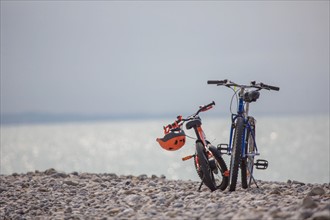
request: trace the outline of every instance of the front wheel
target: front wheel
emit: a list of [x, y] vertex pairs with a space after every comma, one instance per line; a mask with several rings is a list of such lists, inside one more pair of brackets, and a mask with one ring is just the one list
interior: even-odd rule
[[238, 173], [241, 156], [241, 152], [243, 141], [244, 121], [243, 117], [238, 117], [236, 121], [234, 137], [232, 150], [231, 154], [230, 169], [230, 185], [229, 190], [231, 191], [235, 191], [237, 182]]
[[202, 143], [198, 142], [196, 144], [196, 155], [195, 160], [194, 160], [197, 172], [199, 176], [205, 185], [212, 191], [216, 190], [216, 185], [215, 183], [213, 174], [209, 164], [208, 158], [206, 154], [205, 149]]

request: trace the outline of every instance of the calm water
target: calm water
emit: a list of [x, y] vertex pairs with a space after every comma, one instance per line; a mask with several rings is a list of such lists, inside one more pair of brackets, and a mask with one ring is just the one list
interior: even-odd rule
[[[163, 135], [162, 126], [171, 122], [174, 119], [162, 120], [108, 122], [68, 123], [29, 125], [1, 125], [1, 174], [10, 174], [14, 172], [20, 173], [37, 170], [41, 171], [50, 168], [54, 168], [60, 171], [69, 172], [75, 171], [82, 172], [110, 173], [140, 175], [138, 174], [157, 175], [165, 174], [168, 179], [187, 179], [198, 180], [192, 160], [182, 162], [180, 158], [194, 153], [194, 140], [188, 138], [185, 146], [177, 152], [168, 152], [162, 149], [154, 139]], [[255, 174], [256, 179], [279, 181], [295, 180], [313, 183], [330, 183], [329, 172], [329, 116], [307, 117], [259, 117], [257, 121], [257, 141], [261, 155], [258, 157], [269, 160], [269, 168], [265, 171], [257, 170]], [[228, 118], [204, 118], [203, 127], [208, 139], [215, 145], [228, 142], [230, 122]], [[187, 135], [194, 136], [193, 131], [186, 131]], [[229, 156], [224, 155], [225, 161], [229, 164]]]

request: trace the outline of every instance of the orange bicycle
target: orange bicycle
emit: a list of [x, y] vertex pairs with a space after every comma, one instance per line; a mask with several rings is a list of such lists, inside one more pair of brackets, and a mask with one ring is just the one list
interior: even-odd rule
[[198, 111], [194, 114], [184, 119], [180, 114], [175, 122], [164, 127], [164, 132], [165, 136], [162, 138], [157, 138], [157, 141], [163, 149], [171, 151], [179, 150], [186, 143], [185, 137], [186, 137], [185, 133], [182, 129], [183, 124], [186, 122], [186, 129], [188, 130], [193, 128], [196, 135], [195, 154], [187, 156], [181, 159], [184, 161], [194, 158], [194, 162], [196, 170], [198, 175], [202, 181], [200, 185], [199, 191], [204, 183], [211, 191], [218, 189], [225, 190], [228, 185], [229, 179], [229, 172], [227, 168], [226, 164], [221, 155], [220, 151], [208, 141], [206, 139], [205, 134], [202, 128], [202, 122], [199, 113], [207, 111], [212, 108], [216, 104], [213, 102], [211, 103], [200, 107]]

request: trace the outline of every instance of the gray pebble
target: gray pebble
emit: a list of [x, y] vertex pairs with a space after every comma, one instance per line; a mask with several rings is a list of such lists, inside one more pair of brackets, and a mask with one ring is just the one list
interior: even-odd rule
[[52, 175], [58, 172], [54, 169], [52, 168], [48, 169], [44, 172], [46, 175]]
[[311, 196], [320, 195], [324, 195], [325, 194], [325, 190], [321, 187], [320, 187], [316, 186], [318, 187], [313, 187], [312, 190], [307, 194]]
[[70, 176], [64, 173], [55, 173], [50, 176], [53, 178], [66, 178]]
[[326, 211], [317, 212], [312, 215], [312, 219], [315, 220], [330, 220], [330, 210], [324, 210]]
[[306, 196], [303, 200], [302, 205], [304, 206], [302, 207], [309, 208], [316, 208], [317, 206], [316, 202], [309, 196]]
[[281, 195], [281, 190], [278, 188], [273, 189], [270, 193], [270, 194]]
[[175, 203], [173, 205], [174, 208], [180, 208], [184, 206], [183, 203], [179, 202]]
[[142, 181], [147, 179], [149, 177], [147, 175], [143, 174], [141, 175], [140, 176], [139, 174], [138, 179]]
[[302, 211], [299, 215], [299, 219], [306, 219], [312, 216], [313, 214], [313, 212], [309, 210], [305, 211]]
[[151, 177], [153, 179], [157, 179], [158, 177], [157, 176], [153, 174]]
[[157, 185], [154, 181], [150, 181], [148, 184], [149, 187], [156, 187]]
[[7, 188], [0, 186], [0, 193], [7, 191]]
[[65, 184], [71, 186], [78, 186], [79, 184], [80, 183], [71, 180], [67, 180], [63, 182]]
[[305, 185], [305, 183], [299, 181], [294, 180], [293, 179], [292, 184], [302, 185]]

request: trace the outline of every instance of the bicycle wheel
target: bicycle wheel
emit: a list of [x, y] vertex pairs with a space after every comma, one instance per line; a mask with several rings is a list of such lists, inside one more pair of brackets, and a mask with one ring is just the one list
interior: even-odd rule
[[[213, 174], [211, 168], [210, 168], [207, 155], [205, 154], [205, 150], [203, 144], [199, 142], [197, 142], [196, 145], [196, 154], [197, 158], [194, 160], [196, 169], [199, 176], [205, 185], [212, 191], [216, 190], [216, 187]], [[197, 159], [198, 165], [196, 162]]]
[[246, 143], [247, 143], [246, 146], [245, 151], [247, 155], [246, 157], [242, 159], [241, 167], [242, 183], [242, 188], [245, 189], [250, 187], [253, 173], [254, 161], [255, 150], [253, 138], [252, 134], [254, 133], [254, 130], [247, 132]]
[[228, 170], [225, 162], [221, 155], [221, 154], [217, 148], [213, 146], [210, 146], [209, 149], [212, 153], [215, 159], [215, 169], [213, 170], [213, 174], [215, 182], [217, 189], [224, 190], [227, 188], [229, 180], [229, 178], [227, 174]]
[[241, 150], [243, 142], [244, 121], [242, 117], [238, 117], [236, 121], [236, 125], [235, 129], [233, 145], [231, 154], [230, 171], [230, 186], [229, 190], [231, 191], [235, 191], [236, 187], [237, 180], [239, 167], [241, 155]]
[[246, 144], [247, 142], [246, 148], [246, 152], [247, 156], [246, 157], [242, 159], [241, 168], [242, 188], [246, 189], [250, 187], [253, 176], [254, 161], [254, 157], [256, 153], [255, 142], [254, 143], [255, 137], [255, 122], [254, 118], [250, 117], [249, 116], [249, 121], [251, 128], [252, 129], [247, 131]]

